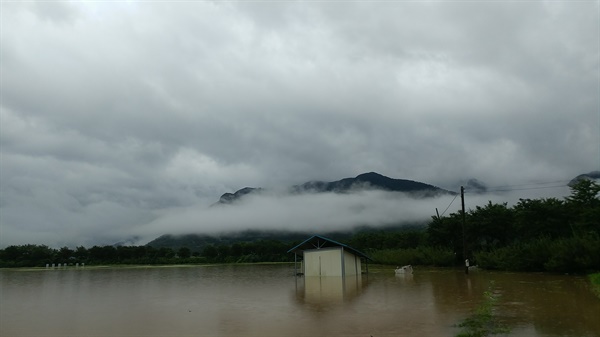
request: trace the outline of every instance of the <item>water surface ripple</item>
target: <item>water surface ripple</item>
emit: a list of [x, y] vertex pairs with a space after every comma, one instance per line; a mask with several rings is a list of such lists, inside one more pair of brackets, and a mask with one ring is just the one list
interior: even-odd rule
[[325, 278], [295, 277], [293, 265], [222, 265], [212, 266], [109, 268], [75, 268], [28, 270], [0, 270], [0, 336], [303, 336], [454, 336], [461, 330], [455, 326], [481, 302], [484, 291], [490, 289], [500, 297], [495, 313], [501, 321], [511, 327], [511, 336], [600, 336], [600, 300], [593, 296], [584, 277], [577, 276], [479, 271], [466, 275], [460, 270], [415, 268], [412, 276], [396, 276], [392, 270], [377, 270], [358, 278]]

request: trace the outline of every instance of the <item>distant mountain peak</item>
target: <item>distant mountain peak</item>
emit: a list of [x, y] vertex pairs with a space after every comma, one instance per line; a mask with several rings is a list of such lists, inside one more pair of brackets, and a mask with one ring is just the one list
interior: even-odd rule
[[467, 191], [475, 193], [485, 193], [487, 190], [487, 186], [482, 182], [477, 179], [473, 178], [467, 181], [465, 187]]
[[239, 190], [234, 193], [226, 193], [221, 196], [218, 202], [218, 204], [230, 204], [235, 202], [245, 195], [258, 192], [262, 190], [262, 188], [258, 188], [246, 187]]
[[376, 172], [366, 172], [368, 173], [364, 173], [357, 176], [356, 179], [371, 179], [384, 178], [388, 178]]

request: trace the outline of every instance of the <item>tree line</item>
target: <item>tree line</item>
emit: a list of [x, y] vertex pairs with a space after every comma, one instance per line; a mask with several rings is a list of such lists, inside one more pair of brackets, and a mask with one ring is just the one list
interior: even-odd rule
[[591, 180], [582, 180], [571, 187], [571, 195], [563, 200], [555, 198], [529, 199], [520, 199], [518, 203], [511, 207], [504, 203], [491, 203], [469, 210], [465, 214], [463, 239], [463, 215], [461, 211], [443, 217], [433, 216], [425, 231], [418, 246], [399, 249], [382, 246], [373, 247], [372, 256], [380, 262], [392, 264], [423, 262], [434, 265], [462, 264], [465, 258], [483, 268], [520, 271], [543, 271], [573, 273], [580, 273], [600, 270], [600, 186]]
[[[444, 217], [434, 216], [428, 224], [418, 227], [401, 227], [383, 230], [365, 230], [343, 238], [330, 237], [366, 253], [377, 263], [396, 265], [462, 266], [465, 258], [483, 268], [524, 271], [585, 272], [600, 270], [600, 186], [591, 180], [583, 180], [571, 187], [571, 195], [563, 200], [555, 198], [523, 199], [510, 208], [506, 203], [488, 203], [467, 211], [464, 215], [464, 235], [462, 210]], [[261, 239], [253, 242], [238, 242], [206, 245], [199, 251], [193, 251], [186, 247], [177, 248], [144, 246], [98, 246], [54, 249], [44, 245], [16, 245], [0, 250], [0, 267], [31, 267], [54, 263], [69, 264], [83, 263], [90, 264], [165, 264], [198, 263], [285, 262], [293, 261], [294, 256], [286, 252], [301, 241], [295, 240]]]
[[0, 267], [29, 267], [44, 266], [48, 264], [75, 265], [80, 264], [92, 265], [113, 264], [177, 264], [200, 263], [231, 263], [254, 262], [284, 262], [293, 261], [293, 257], [286, 253], [290, 247], [288, 243], [275, 240], [260, 240], [253, 242], [243, 242], [231, 244], [208, 245], [200, 252], [193, 252], [187, 247], [181, 247], [177, 249], [166, 247], [154, 247], [146, 245], [140, 246], [117, 246], [109, 245], [87, 248], [80, 246], [73, 249], [66, 247], [54, 249], [47, 246], [30, 244], [9, 246], [0, 251]]

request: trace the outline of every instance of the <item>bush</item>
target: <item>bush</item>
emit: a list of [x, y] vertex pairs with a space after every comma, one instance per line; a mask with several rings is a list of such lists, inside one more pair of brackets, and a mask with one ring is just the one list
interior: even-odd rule
[[555, 239], [545, 238], [536, 239], [526, 243], [519, 243], [491, 251], [474, 253], [480, 267], [488, 269], [495, 269], [519, 271], [543, 271], [567, 273], [581, 273], [593, 270], [600, 270], [600, 239], [596, 236], [586, 236]]
[[600, 297], [600, 273], [596, 273], [588, 276], [591, 284], [592, 290], [596, 295], [599, 299]]
[[545, 269], [549, 271], [556, 272], [575, 273], [592, 271], [593, 270], [600, 270], [600, 239], [596, 236], [586, 236], [580, 237], [565, 238], [554, 241], [552, 247], [552, 253], [550, 258], [544, 265]]
[[544, 263], [549, 259], [551, 252], [551, 239], [547, 238], [542, 238], [526, 243], [518, 243], [505, 247], [490, 251], [482, 252], [476, 252], [474, 255], [480, 267], [487, 269], [512, 270], [515, 271], [544, 271]]

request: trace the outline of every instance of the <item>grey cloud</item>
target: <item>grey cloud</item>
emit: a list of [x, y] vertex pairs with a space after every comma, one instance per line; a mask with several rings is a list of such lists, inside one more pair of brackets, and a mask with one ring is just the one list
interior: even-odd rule
[[[491, 186], [539, 180], [567, 180], [598, 165], [600, 134], [598, 127], [598, 4], [542, 2], [430, 3], [397, 2], [369, 3], [231, 3], [189, 2], [173, 4], [151, 2], [79, 4], [81, 3], [3, 3], [2, 58], [1, 146], [2, 190], [0, 200], [2, 233], [0, 245], [22, 242], [32, 228], [52, 228], [62, 223], [81, 227], [81, 241], [92, 242], [101, 232], [112, 238], [152, 222], [152, 226], [180, 211], [186, 214], [217, 200], [220, 195], [247, 186], [274, 188], [316, 180], [335, 180], [374, 170], [391, 177], [417, 180], [449, 188], [469, 178], [477, 178]], [[100, 210], [117, 213], [113, 224]]]

